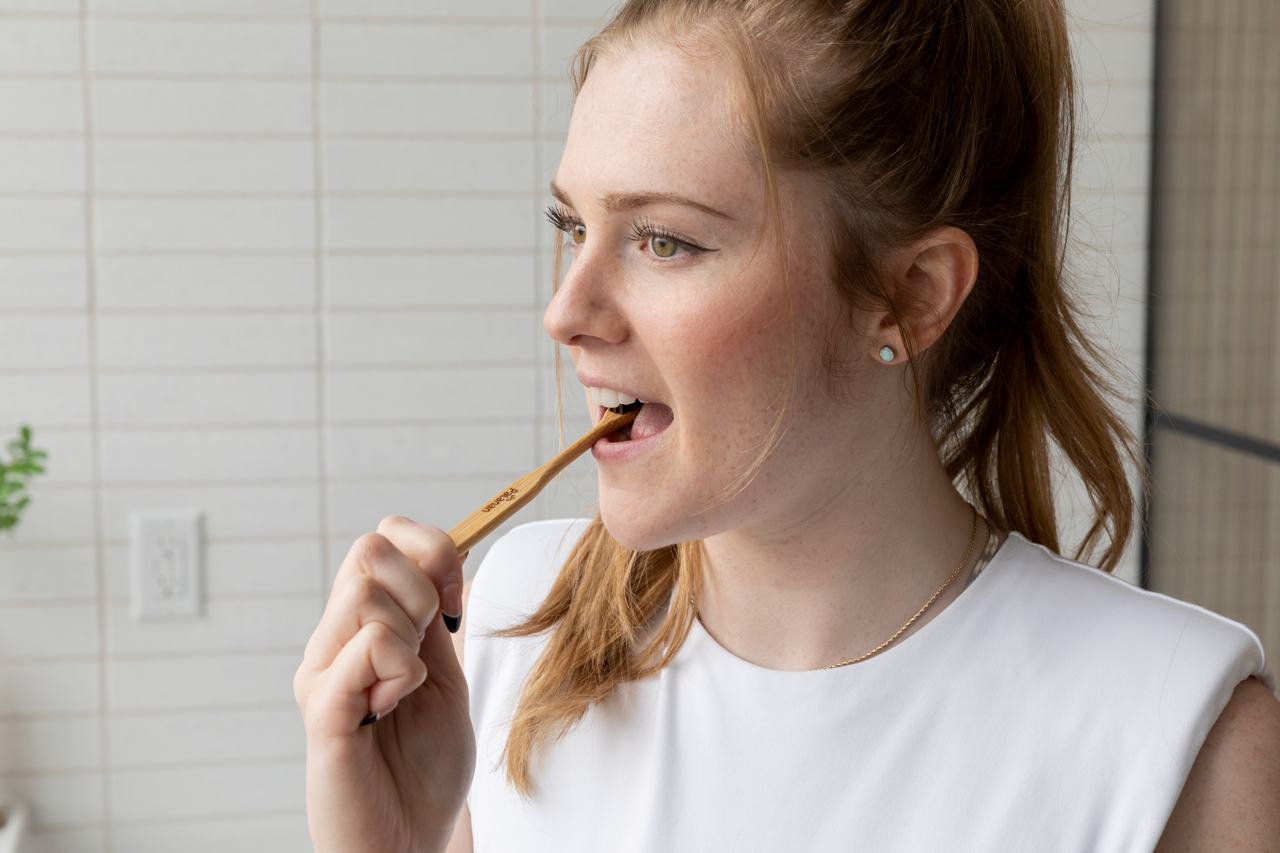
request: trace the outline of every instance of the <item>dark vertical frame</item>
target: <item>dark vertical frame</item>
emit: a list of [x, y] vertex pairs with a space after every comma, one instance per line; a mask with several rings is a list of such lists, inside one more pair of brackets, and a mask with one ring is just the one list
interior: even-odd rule
[[[1160, 161], [1160, 123], [1165, 41], [1164, 24], [1166, 20], [1162, 11], [1162, 0], [1153, 0], [1153, 35], [1152, 90], [1149, 127], [1150, 147], [1148, 187], [1146, 307], [1144, 354], [1143, 436], [1144, 462], [1149, 475], [1154, 482], [1154, 446], [1155, 414], [1153, 403], [1155, 380], [1155, 340], [1160, 260], [1158, 234], [1159, 227]], [[1149, 588], [1151, 489], [1143, 488], [1140, 495], [1139, 587]]]

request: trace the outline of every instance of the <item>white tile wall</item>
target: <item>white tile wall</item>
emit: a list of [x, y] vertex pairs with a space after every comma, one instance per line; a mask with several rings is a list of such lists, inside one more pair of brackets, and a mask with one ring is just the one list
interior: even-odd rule
[[[448, 528], [511, 479], [545, 460], [556, 448], [551, 360], [540, 315], [550, 294], [549, 234], [540, 214], [568, 121], [567, 58], [616, 3], [594, 0], [204, 0], [0, 0], [0, 439], [29, 422], [51, 459], [16, 537], [0, 538], [0, 791], [22, 795], [35, 807], [30, 852], [309, 850], [303, 799], [304, 738], [291, 693], [291, 677], [350, 542], [393, 512]], [[1143, 338], [1151, 3], [1077, 0], [1074, 37], [1088, 103], [1078, 168], [1079, 265], [1102, 333], [1129, 360], [1137, 399]], [[200, 506], [207, 519], [207, 611], [198, 621], [140, 625], [128, 619], [128, 515], [133, 509]], [[584, 456], [514, 521], [589, 513], [594, 499], [594, 463]], [[566, 354], [569, 434], [586, 427]]]
[[[1076, 65], [1084, 101], [1078, 120], [1077, 157], [1074, 176], [1072, 253], [1070, 261], [1087, 316], [1085, 325], [1120, 362], [1116, 367], [1122, 395], [1114, 403], [1138, 438], [1142, 437], [1146, 327], [1147, 243], [1151, 139], [1152, 65], [1154, 49], [1154, 4], [1149, 0], [1068, 0]], [[1093, 514], [1086, 491], [1077, 479], [1070, 475], [1061, 481], [1058, 496], [1062, 549], [1070, 553], [1086, 533]], [[1136, 533], [1114, 574], [1136, 584], [1139, 573], [1139, 547]], [[1056, 471], [1068, 471], [1064, 458], [1055, 448]], [[1130, 483], [1137, 490], [1136, 477]]]

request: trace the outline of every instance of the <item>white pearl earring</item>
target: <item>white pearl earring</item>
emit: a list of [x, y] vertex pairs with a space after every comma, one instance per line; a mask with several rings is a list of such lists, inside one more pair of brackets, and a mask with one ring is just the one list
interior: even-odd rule
[[883, 345], [879, 352], [880, 356], [884, 362], [892, 362], [895, 356], [895, 352], [892, 347], [888, 345]]

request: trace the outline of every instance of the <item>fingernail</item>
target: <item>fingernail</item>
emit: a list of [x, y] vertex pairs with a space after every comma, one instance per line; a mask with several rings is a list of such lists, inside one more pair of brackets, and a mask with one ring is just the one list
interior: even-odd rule
[[377, 721], [379, 717], [377, 713], [369, 713], [358, 725], [362, 727], [373, 723]]
[[457, 581], [450, 581], [443, 590], [441, 605], [442, 617], [447, 628], [452, 633], [456, 633], [460, 623], [461, 611], [460, 588]]

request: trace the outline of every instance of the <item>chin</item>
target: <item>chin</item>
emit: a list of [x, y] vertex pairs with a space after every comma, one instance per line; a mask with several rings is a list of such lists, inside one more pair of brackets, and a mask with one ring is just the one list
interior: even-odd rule
[[613, 539], [626, 548], [637, 551], [655, 550], [682, 541], [680, 524], [654, 508], [651, 501], [645, 497], [622, 494], [610, 496], [609, 492], [602, 489], [599, 506], [602, 523]]

